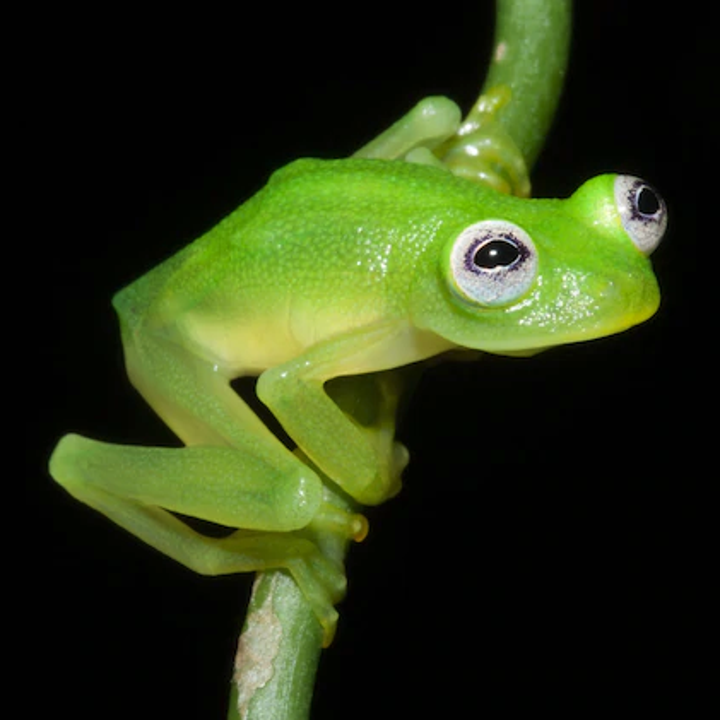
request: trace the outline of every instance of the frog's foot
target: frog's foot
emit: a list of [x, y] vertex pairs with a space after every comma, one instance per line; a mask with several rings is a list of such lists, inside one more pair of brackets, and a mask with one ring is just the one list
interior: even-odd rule
[[323, 647], [329, 646], [335, 634], [338, 616], [335, 606], [345, 596], [347, 584], [343, 564], [327, 557], [312, 540], [307, 539], [305, 530], [294, 533], [251, 533], [240, 530], [227, 537], [217, 540], [219, 552], [227, 553], [228, 565], [215, 571], [232, 570], [233, 558], [246, 569], [264, 570], [283, 569], [289, 572], [311, 608], [323, 630]]
[[377, 390], [379, 394], [378, 413], [372, 425], [363, 428], [368, 442], [375, 450], [378, 471], [376, 480], [373, 484], [377, 495], [370, 504], [377, 504], [393, 497], [399, 493], [402, 487], [401, 476], [409, 461], [409, 452], [403, 444], [395, 440], [395, 427], [399, 404], [403, 388], [403, 376], [392, 371], [378, 374], [375, 378]]
[[363, 514], [347, 512], [330, 503], [325, 503], [307, 528], [310, 530], [325, 533], [331, 533], [345, 540], [352, 540], [356, 542], [361, 542], [366, 538], [369, 531], [369, 523]]
[[205, 574], [223, 574], [251, 570], [260, 571], [283, 569], [290, 573], [311, 608], [323, 630], [323, 647], [329, 646], [334, 636], [338, 619], [338, 613], [334, 606], [346, 595], [347, 582], [343, 565], [325, 555], [314, 541], [307, 538], [307, 530], [290, 533], [269, 533], [238, 530], [230, 536], [219, 539], [202, 538], [206, 545], [205, 558], [199, 563], [193, 563], [192, 569]]
[[379, 504], [397, 495], [402, 487], [401, 475], [409, 461], [409, 452], [403, 444], [394, 440], [391, 432], [384, 432], [374, 431], [368, 434], [368, 442], [375, 446], [378, 461], [377, 466], [378, 470], [375, 480], [368, 488], [364, 502], [369, 505]]
[[460, 177], [492, 187], [500, 192], [521, 197], [530, 197], [530, 186], [529, 175], [523, 155], [497, 118], [498, 113], [510, 100], [510, 89], [504, 86], [497, 86], [481, 96], [455, 134], [435, 150], [434, 154], [446, 168]]
[[319, 552], [308, 558], [288, 561], [287, 568], [311, 607], [323, 630], [323, 647], [327, 647], [332, 643], [336, 630], [338, 618], [338, 613], [334, 606], [345, 596], [347, 583], [344, 570], [339, 563], [334, 563]]

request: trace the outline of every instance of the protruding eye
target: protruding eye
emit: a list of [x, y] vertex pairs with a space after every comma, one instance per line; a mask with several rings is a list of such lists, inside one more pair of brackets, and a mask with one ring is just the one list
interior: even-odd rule
[[453, 244], [450, 256], [450, 270], [454, 287], [462, 297], [484, 306], [497, 306], [509, 304], [527, 292], [534, 280], [537, 272], [537, 253], [534, 245], [528, 234], [520, 227], [509, 222], [497, 220], [487, 220], [472, 225], [462, 231]]
[[667, 212], [665, 204], [661, 196], [646, 182], [636, 177], [625, 175], [619, 175], [615, 180], [615, 200], [622, 224], [628, 235], [639, 250], [646, 255], [650, 255], [658, 245], [662, 238], [667, 225]]

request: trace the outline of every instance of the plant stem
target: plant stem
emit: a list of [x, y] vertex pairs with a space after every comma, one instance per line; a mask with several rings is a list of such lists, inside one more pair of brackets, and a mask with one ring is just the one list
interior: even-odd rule
[[308, 717], [315, 675], [321, 649], [322, 633], [318, 622], [293, 579], [282, 571], [269, 571], [257, 575], [236, 657], [230, 704], [229, 720], [250, 718], [268, 720], [303, 720]]
[[482, 90], [483, 94], [500, 85], [508, 87], [511, 92], [511, 101], [498, 112], [497, 120], [511, 137], [523, 156], [528, 170], [532, 167], [543, 145], [560, 98], [568, 59], [571, 32], [572, 0], [497, 0], [496, 21], [493, 50], [489, 70]]
[[[320, 626], [292, 578], [283, 571], [268, 571], [258, 575], [239, 644], [228, 720], [306, 720], [309, 714], [316, 669], [321, 650], [322, 634]], [[490, 69], [482, 92], [502, 84], [511, 90], [511, 101], [499, 111], [497, 119], [521, 151], [530, 168], [540, 151], [558, 102], [567, 61], [570, 31], [571, 0], [497, 0], [495, 43]], [[348, 379], [344, 386], [344, 409], [357, 418], [363, 414], [372, 415], [377, 409], [373, 392], [369, 392], [368, 375]], [[348, 542], [329, 535], [316, 538], [324, 553], [342, 562]], [[348, 500], [332, 490], [328, 484], [329, 499], [350, 512], [355, 512]]]

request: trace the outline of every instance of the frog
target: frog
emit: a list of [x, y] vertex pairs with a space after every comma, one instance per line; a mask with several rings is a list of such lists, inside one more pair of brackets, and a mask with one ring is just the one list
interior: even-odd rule
[[[632, 175], [604, 173], [586, 181], [565, 199], [530, 198], [522, 162], [498, 163], [510, 171], [499, 177], [486, 162], [479, 170], [455, 172], [434, 150], [444, 146], [456, 158], [479, 155], [447, 140], [453, 133], [488, 148], [487, 122], [458, 134], [459, 114], [448, 100], [422, 104], [385, 136], [347, 159], [297, 159], [271, 175], [266, 185], [205, 234], [118, 293], [112, 301], [119, 317], [127, 372], [132, 384], [183, 443], [183, 447], [148, 447], [108, 443], [71, 433], [61, 438], [50, 460], [50, 475], [71, 494], [180, 563], [201, 574], [216, 575], [282, 568], [293, 576], [323, 628], [325, 646], [331, 643], [346, 582], [343, 565], [325, 554], [314, 539], [319, 528], [359, 542], [369, 531], [366, 516], [357, 510], [382, 503], [398, 494], [409, 451], [393, 435], [399, 395], [383, 373], [453, 354], [476, 353], [521, 356], [621, 332], [650, 318], [659, 307], [660, 293], [650, 258], [667, 227], [667, 207], [652, 185]], [[361, 422], [334, 400], [327, 388], [338, 379], [358, 376], [377, 377], [378, 411], [372, 422]], [[295, 444], [288, 448], [232, 386], [233, 380], [257, 377], [256, 394]], [[230, 534], [213, 538], [190, 527], [184, 515], [232, 528]], [[502, 136], [491, 157], [515, 156], [511, 143]], [[330, 500], [329, 486], [354, 502], [349, 509]]]

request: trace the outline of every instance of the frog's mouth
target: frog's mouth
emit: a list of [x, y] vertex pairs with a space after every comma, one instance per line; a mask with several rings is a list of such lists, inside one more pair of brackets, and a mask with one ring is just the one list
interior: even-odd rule
[[575, 344], [597, 340], [624, 332], [646, 321], [652, 314], [634, 317], [627, 317], [624, 322], [620, 322], [565, 335], [560, 334], [549, 343], [547, 335], [538, 339], [537, 344], [522, 344], [517, 348], [493, 349], [487, 348], [486, 352], [514, 357], [528, 357], [556, 347]]
[[553, 330], [546, 328], [539, 330], [534, 338], [532, 333], [502, 342], [498, 342], [494, 348], [492, 342], [482, 350], [495, 354], [521, 357], [530, 356], [554, 347], [590, 341], [599, 339], [624, 332], [646, 321], [655, 314], [659, 306], [659, 295], [657, 301], [640, 308], [634, 308], [618, 315], [596, 317], [594, 322], [590, 322], [578, 327], [559, 327]]
[[624, 287], [617, 283], [608, 283], [602, 287], [594, 287], [588, 291], [565, 294], [561, 297], [571, 297], [573, 302], [542, 303], [540, 297], [530, 298], [505, 312], [502, 317], [497, 317], [497, 327], [515, 328], [511, 331], [485, 337], [481, 349], [490, 353], [518, 356], [532, 355], [552, 347], [589, 341], [623, 332], [636, 325], [643, 323], [655, 314], [660, 304], [660, 294], [654, 275], [640, 285], [631, 283]]

